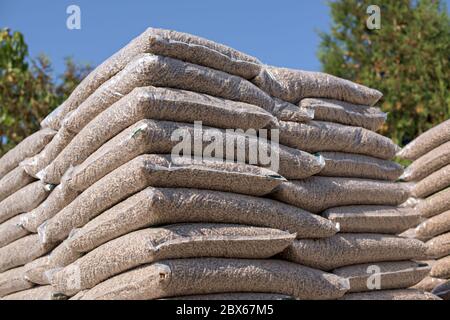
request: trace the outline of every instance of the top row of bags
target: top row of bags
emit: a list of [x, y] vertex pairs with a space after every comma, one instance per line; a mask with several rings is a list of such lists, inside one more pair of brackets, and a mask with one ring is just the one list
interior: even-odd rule
[[[263, 65], [258, 59], [221, 44], [195, 36], [179, 32], [159, 29], [150, 28], [133, 40], [126, 46], [103, 63], [87, 76], [64, 103], [42, 121], [40, 126], [57, 130], [62, 126], [62, 121], [104, 83], [123, 70], [131, 62], [143, 55], [148, 53], [159, 56], [163, 56], [206, 67], [251, 81], [245, 87], [257, 86], [271, 96], [298, 105], [303, 98], [320, 98], [333, 99], [371, 107], [383, 96], [380, 92], [352, 82], [322, 73], [279, 68]], [[197, 70], [191, 69], [193, 77]], [[386, 116], [380, 112], [382, 119]], [[232, 81], [232, 78], [222, 79]]]

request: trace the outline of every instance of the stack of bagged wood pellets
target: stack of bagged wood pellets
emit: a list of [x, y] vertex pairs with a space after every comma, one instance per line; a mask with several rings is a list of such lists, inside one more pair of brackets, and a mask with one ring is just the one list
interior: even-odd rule
[[424, 258], [432, 267], [430, 275], [415, 287], [431, 292], [437, 286], [443, 284], [450, 279], [450, 164], [450, 119], [424, 133], [399, 152], [399, 157], [413, 161], [411, 165], [406, 169], [402, 177], [404, 181], [412, 182], [412, 201], [409, 201], [409, 206], [414, 206], [421, 216], [422, 222], [415, 228], [407, 231], [402, 235], [426, 241], [428, 249]]
[[424, 255], [427, 247], [419, 240], [394, 236], [419, 223], [415, 209], [397, 207], [410, 197], [410, 185], [394, 183], [404, 170], [390, 160], [399, 150], [390, 140], [374, 132], [385, 121], [386, 115], [373, 105], [382, 97], [378, 91], [330, 75], [265, 66], [257, 59], [223, 45], [191, 35], [159, 29], [149, 29], [96, 69], [78, 86], [67, 100], [42, 122], [42, 130], [28, 138], [0, 160], [0, 295], [5, 299], [363, 299], [438, 299], [433, 295], [414, 289], [405, 290], [428, 276], [429, 266], [411, 261]]

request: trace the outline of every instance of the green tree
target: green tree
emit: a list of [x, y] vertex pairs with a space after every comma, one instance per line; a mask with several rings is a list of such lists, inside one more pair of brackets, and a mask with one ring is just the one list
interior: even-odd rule
[[[387, 123], [382, 129], [382, 133], [388, 135], [396, 142], [404, 145], [428, 129], [449, 118], [450, 114], [450, 71], [449, 67], [450, 49], [450, 22], [445, 4], [438, 0], [386, 0], [382, 1], [338, 0], [329, 3], [333, 22], [330, 33], [321, 33], [321, 43], [319, 55], [324, 71], [378, 89], [384, 93], [384, 97], [380, 103], [381, 108], [389, 114]], [[381, 8], [381, 30], [368, 30], [366, 23], [368, 18], [367, 7], [374, 4]]]
[[0, 157], [26, 137], [39, 129], [39, 124], [45, 116], [65, 100], [76, 86], [90, 70], [89, 66], [75, 64], [71, 59], [66, 59], [66, 68], [64, 73], [57, 82], [52, 77], [52, 66], [47, 56], [41, 55], [34, 59], [29, 58], [28, 48], [21, 32], [12, 32], [8, 29], [0, 29]]

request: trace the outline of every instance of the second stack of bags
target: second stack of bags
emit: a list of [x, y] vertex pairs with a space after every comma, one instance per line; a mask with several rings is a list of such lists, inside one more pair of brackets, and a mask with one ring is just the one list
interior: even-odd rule
[[450, 158], [450, 119], [431, 129], [420, 136], [400, 151], [399, 157], [414, 162], [406, 169], [402, 179], [413, 184], [412, 193], [414, 199], [410, 202], [421, 215], [422, 222], [414, 229], [409, 230], [404, 236], [420, 239], [426, 242], [428, 250], [424, 257], [432, 267], [430, 276], [415, 287], [425, 290], [431, 291], [437, 286], [446, 282], [450, 277]]

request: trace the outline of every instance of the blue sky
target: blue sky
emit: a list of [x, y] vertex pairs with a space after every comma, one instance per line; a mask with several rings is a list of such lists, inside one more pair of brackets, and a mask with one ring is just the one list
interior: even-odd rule
[[[77, 62], [90, 63], [96, 66], [150, 26], [165, 28], [196, 34], [228, 45], [257, 57], [265, 63], [308, 70], [320, 70], [320, 64], [316, 55], [320, 39], [317, 34], [318, 30], [327, 31], [330, 25], [329, 10], [325, 0], [226, 0], [221, 1], [207, 0], [129, 0], [125, 1], [89, 0], [0, 0], [0, 27], [9, 27], [24, 33], [32, 56], [42, 53], [49, 54], [57, 74], [63, 72], [63, 57], [73, 56]], [[72, 4], [78, 5], [81, 9], [82, 30], [67, 30], [66, 25], [66, 8]]]
[[[315, 30], [327, 30], [329, 25], [328, 9], [325, 0], [254, 1], [230, 0], [224, 1], [202, 0], [180, 1], [170, 0], [147, 1], [141, 0], [113, 1], [99, 0], [42, 0], [38, 1], [12, 0], [0, 0], [0, 27], [7, 27], [24, 33], [32, 56], [42, 53], [49, 55], [58, 74], [63, 71], [63, 57], [72, 56], [79, 62], [88, 62], [97, 65], [119, 49], [149, 26], [165, 28], [196, 34], [228, 45], [257, 57], [264, 62], [270, 64], [310, 70], [320, 70], [320, 65], [315, 55], [320, 40]], [[66, 8], [73, 3], [81, 8], [81, 30], [67, 30], [66, 25]]]

